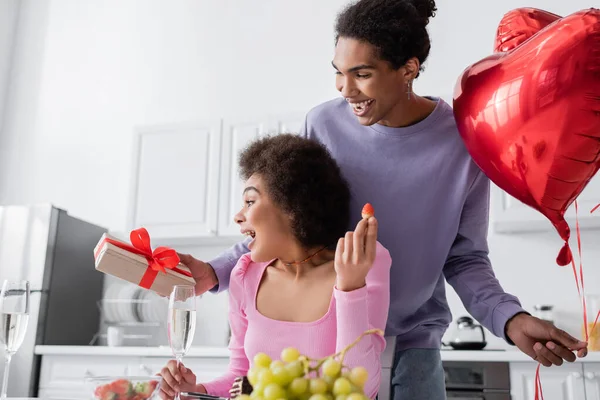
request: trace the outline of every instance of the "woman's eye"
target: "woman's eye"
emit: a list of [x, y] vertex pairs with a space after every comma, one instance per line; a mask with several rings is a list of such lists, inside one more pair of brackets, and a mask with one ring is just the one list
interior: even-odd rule
[[253, 203], [254, 205], [254, 201], [250, 200], [246, 200], [245, 203], [248, 207], [252, 205]]

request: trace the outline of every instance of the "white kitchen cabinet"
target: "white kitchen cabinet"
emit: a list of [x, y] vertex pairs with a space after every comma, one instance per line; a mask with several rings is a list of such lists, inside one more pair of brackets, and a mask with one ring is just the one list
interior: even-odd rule
[[282, 114], [277, 114], [269, 116], [269, 132], [284, 133], [300, 134], [302, 130], [305, 123], [305, 113], [284, 113]]
[[127, 367], [133, 360], [128, 361], [126, 357], [119, 357], [116, 359], [112, 357], [100, 356], [92, 358], [83, 356], [46, 356], [42, 357], [39, 385], [39, 398], [51, 399], [90, 398], [92, 387], [87, 381], [89, 378], [105, 376], [123, 376], [128, 374]]
[[[583, 363], [566, 363], [559, 367], [554, 366], [549, 368], [541, 367], [540, 371], [540, 375], [544, 398], [546, 400], [586, 400], [586, 392], [583, 369]], [[530, 362], [522, 363], [510, 363], [511, 395], [512, 400], [534, 400], [535, 386], [535, 372], [537, 364]]]
[[182, 239], [187, 240], [215, 236], [217, 232], [219, 169], [219, 159], [221, 124], [219, 120], [205, 123], [155, 126], [138, 130], [134, 147], [134, 160], [132, 194], [130, 214], [130, 229], [143, 226], [148, 229], [154, 243], [159, 243], [164, 240], [174, 243]]
[[[210, 358], [184, 357], [182, 361], [185, 366], [193, 371], [199, 383], [210, 381], [223, 375], [227, 370], [229, 361], [228, 358]], [[129, 375], [150, 376], [157, 374], [173, 358], [165, 357], [143, 357], [138, 359], [128, 367]]]
[[219, 199], [219, 217], [218, 236], [230, 236], [242, 239], [238, 225], [234, 221], [234, 215], [241, 209], [242, 203], [242, 199], [243, 183], [239, 177], [238, 162], [240, 152], [251, 142], [269, 132], [269, 120], [266, 118], [261, 120], [249, 121], [224, 120], [223, 126], [220, 169], [221, 167], [221, 173]]
[[233, 218], [242, 206], [242, 185], [238, 167], [239, 155], [251, 141], [268, 134], [291, 133], [299, 134], [304, 123], [305, 114], [292, 112], [262, 116], [249, 120], [226, 118], [221, 120], [188, 124], [154, 126], [137, 129], [136, 140], [134, 147], [132, 189], [129, 213], [128, 230], [142, 226], [146, 227], [151, 235], [153, 244], [198, 244], [200, 240], [214, 242], [225, 240], [232, 243], [243, 238]]
[[583, 368], [584, 372], [584, 376], [586, 396], [586, 400], [600, 400], [600, 363], [585, 363]]
[[[520, 201], [509, 195], [505, 191], [492, 184], [492, 222], [494, 231], [498, 233], [525, 232], [554, 230], [553, 226], [547, 218], [543, 216], [540, 212], [526, 205]], [[600, 228], [600, 209], [593, 214], [589, 213], [593, 208], [600, 203], [600, 176], [593, 178], [584, 190], [578, 197], [578, 201], [579, 211], [578, 215], [581, 228]], [[573, 233], [575, 230], [575, 207], [573, 203], [565, 215], [566, 219], [570, 226]]]
[[[38, 397], [46, 399], [89, 399], [93, 390], [93, 385], [85, 380], [90, 378], [103, 376], [114, 377], [141, 376], [155, 376], [172, 357], [142, 357], [130, 355], [115, 356], [63, 355], [43, 355], [42, 360], [39, 383], [39, 390]], [[186, 366], [193, 370], [197, 377], [198, 382], [205, 382], [221, 376], [227, 369], [229, 361], [228, 357], [184, 357], [183, 361]]]

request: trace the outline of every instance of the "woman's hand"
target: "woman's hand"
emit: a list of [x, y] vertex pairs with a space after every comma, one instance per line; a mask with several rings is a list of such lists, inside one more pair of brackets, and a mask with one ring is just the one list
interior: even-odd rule
[[162, 377], [162, 383], [160, 386], [160, 397], [164, 400], [172, 400], [178, 392], [183, 392], [198, 391], [195, 374], [181, 363], [180, 364], [179, 368], [177, 368], [177, 362], [171, 359], [161, 371], [159, 375]]
[[340, 238], [338, 242], [335, 254], [334, 264], [337, 276], [336, 281], [336, 286], [338, 290], [345, 291], [353, 291], [366, 285], [366, 277], [375, 259], [376, 252], [377, 232], [377, 221], [375, 217], [370, 217], [367, 219], [363, 219], [358, 223], [354, 232], [347, 232], [344, 238]]

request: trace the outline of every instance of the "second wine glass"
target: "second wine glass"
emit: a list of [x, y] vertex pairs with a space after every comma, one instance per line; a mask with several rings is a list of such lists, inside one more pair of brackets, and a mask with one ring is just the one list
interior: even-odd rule
[[30, 290], [28, 281], [20, 281], [16, 282], [4, 281], [0, 294], [0, 342], [5, 354], [5, 363], [3, 379], [0, 394], [0, 399], [5, 400], [7, 396], [8, 379], [11, 359], [21, 345], [25, 337], [27, 329], [29, 313], [29, 300]]
[[[174, 356], [177, 361], [177, 367], [179, 368], [182, 359], [191, 346], [195, 334], [196, 318], [196, 296], [194, 286], [184, 285], [178, 285], [173, 288], [169, 299], [168, 316], [168, 334], [170, 346]], [[179, 393], [175, 398], [179, 400]]]

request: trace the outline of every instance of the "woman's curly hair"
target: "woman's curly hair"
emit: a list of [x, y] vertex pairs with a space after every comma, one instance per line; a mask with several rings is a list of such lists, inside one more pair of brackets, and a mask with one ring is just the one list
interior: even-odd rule
[[429, 55], [430, 47], [430, 39], [426, 27], [437, 10], [435, 0], [360, 0], [346, 7], [338, 16], [335, 29], [336, 34], [335, 39], [336, 43], [341, 36], [367, 42], [377, 48], [379, 58], [389, 62], [394, 70], [402, 67], [411, 58], [416, 57], [422, 66]]
[[269, 196], [291, 219], [293, 233], [300, 243], [307, 248], [322, 246], [335, 247], [339, 238], [344, 236], [349, 224], [350, 213], [349, 209], [350, 189], [337, 164], [326, 148], [318, 142], [293, 134], [279, 134], [258, 139], [244, 149], [239, 158], [240, 175], [245, 180], [254, 175], [258, 175], [264, 182]]

